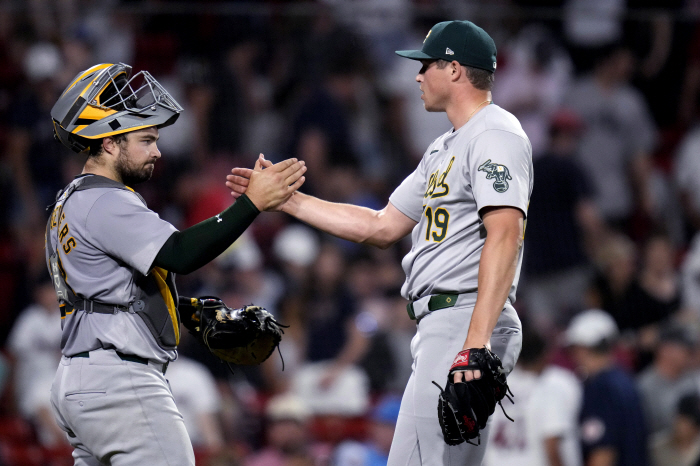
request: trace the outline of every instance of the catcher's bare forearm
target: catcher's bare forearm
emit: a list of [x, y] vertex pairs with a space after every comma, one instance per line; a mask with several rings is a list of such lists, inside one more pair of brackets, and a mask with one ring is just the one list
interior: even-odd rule
[[366, 244], [382, 248], [387, 248], [409, 233], [416, 223], [390, 204], [380, 211], [353, 205], [328, 202], [302, 193], [296, 192], [282, 207], [283, 211], [308, 224], [327, 233], [353, 242]]
[[478, 278], [478, 295], [467, 336], [463, 348], [480, 348], [489, 343], [491, 336], [507, 298], [516, 273], [519, 251], [522, 246], [523, 234], [523, 213], [517, 209], [511, 208], [497, 208], [484, 213], [483, 217], [485, 226], [487, 230], [487, 236], [481, 255]]

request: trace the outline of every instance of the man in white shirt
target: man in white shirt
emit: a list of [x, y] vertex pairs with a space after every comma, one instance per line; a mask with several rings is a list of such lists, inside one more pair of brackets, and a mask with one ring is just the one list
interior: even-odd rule
[[491, 421], [490, 439], [484, 461], [484, 466], [580, 466], [582, 462], [577, 433], [578, 416], [582, 394], [581, 386], [575, 375], [566, 369], [548, 364], [546, 341], [531, 329], [523, 332], [523, 345], [519, 360], [515, 368], [508, 378], [509, 386], [516, 395], [517, 402], [508, 408], [509, 415], [515, 419], [514, 424], [501, 416], [494, 416]]

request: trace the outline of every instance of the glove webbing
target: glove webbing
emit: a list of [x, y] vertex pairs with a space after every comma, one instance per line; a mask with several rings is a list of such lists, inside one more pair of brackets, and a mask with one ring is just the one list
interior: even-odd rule
[[[208, 341], [209, 335], [214, 328], [215, 323], [212, 321], [210, 321], [207, 327], [202, 330], [202, 340], [205, 344], [211, 353], [212, 349]], [[282, 354], [278, 344], [276, 348], [282, 362], [282, 371], [284, 371], [285, 365]], [[285, 325], [280, 323], [273, 318], [269, 317], [271, 321], [280, 327], [285, 328], [289, 328], [289, 325]], [[231, 362], [220, 360], [225, 363], [232, 375], [235, 375], [235, 373], [231, 366]], [[282, 333], [285, 333], [282, 329]]]

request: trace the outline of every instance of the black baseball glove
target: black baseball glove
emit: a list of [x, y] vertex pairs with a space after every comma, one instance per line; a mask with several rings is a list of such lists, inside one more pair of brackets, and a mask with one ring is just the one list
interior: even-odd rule
[[[480, 430], [485, 428], [489, 416], [494, 413], [496, 404], [501, 405], [501, 401], [505, 396], [512, 402], [510, 391], [506, 381], [505, 372], [499, 357], [487, 348], [461, 350], [455, 359], [449, 371], [447, 383], [444, 390], [437, 383], [433, 382], [440, 390], [438, 405], [438, 418], [445, 442], [449, 445], [457, 445], [465, 442], [475, 445], [480, 445]], [[466, 382], [453, 383], [453, 373], [467, 370], [481, 370], [481, 378]], [[509, 420], [514, 421], [504, 411], [504, 413]], [[476, 444], [472, 439], [477, 439]]]
[[186, 298], [180, 297], [178, 308], [184, 325], [217, 357], [225, 362], [240, 365], [254, 365], [259, 364], [266, 360], [278, 346], [282, 337], [284, 325], [278, 323], [270, 313], [260, 306], [248, 305], [239, 309], [230, 309], [221, 299], [214, 297]]

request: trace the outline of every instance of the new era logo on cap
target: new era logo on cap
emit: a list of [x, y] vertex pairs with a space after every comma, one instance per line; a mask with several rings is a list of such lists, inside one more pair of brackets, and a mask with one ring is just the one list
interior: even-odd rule
[[454, 55], [454, 51], [453, 51], [448, 47], [447, 46], [445, 53], [445, 54], [450, 55]]

